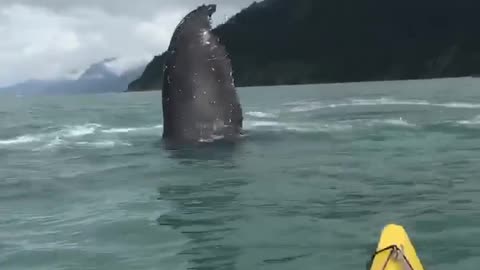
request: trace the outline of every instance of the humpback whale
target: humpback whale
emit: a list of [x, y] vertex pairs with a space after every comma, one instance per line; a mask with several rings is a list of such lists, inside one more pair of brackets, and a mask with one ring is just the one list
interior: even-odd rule
[[231, 62], [225, 48], [220, 42], [217, 36], [212, 32], [211, 17], [216, 10], [216, 5], [207, 5], [203, 4], [187, 14], [174, 30], [166, 55], [163, 73], [162, 99], [164, 128], [162, 138], [169, 142], [193, 143], [212, 142], [217, 140], [228, 141], [234, 141], [242, 135], [243, 114], [233, 79]]

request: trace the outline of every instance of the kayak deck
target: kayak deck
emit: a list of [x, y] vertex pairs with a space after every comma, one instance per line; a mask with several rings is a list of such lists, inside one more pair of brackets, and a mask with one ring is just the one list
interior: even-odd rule
[[424, 270], [423, 266], [407, 233], [402, 226], [394, 224], [389, 224], [382, 230], [376, 251], [372, 257], [369, 268], [371, 270]]

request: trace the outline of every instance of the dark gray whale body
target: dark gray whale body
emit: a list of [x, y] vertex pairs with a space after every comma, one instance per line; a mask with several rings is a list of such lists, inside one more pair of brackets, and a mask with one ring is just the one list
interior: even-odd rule
[[219, 39], [211, 32], [211, 16], [216, 10], [216, 5], [202, 5], [185, 16], [175, 30], [168, 48], [164, 71], [162, 94], [163, 116], [164, 124], [163, 139], [169, 142], [191, 143], [210, 142], [220, 139], [228, 141], [234, 141], [241, 136], [243, 118], [242, 109], [236, 91], [232, 74], [232, 68], [225, 47], [220, 44]]

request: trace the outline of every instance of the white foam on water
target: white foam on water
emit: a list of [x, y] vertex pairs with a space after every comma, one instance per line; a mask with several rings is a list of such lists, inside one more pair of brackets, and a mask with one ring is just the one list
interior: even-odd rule
[[457, 124], [470, 126], [475, 125], [480, 125], [480, 115], [477, 116], [472, 119], [468, 120], [461, 120], [456, 122]]
[[119, 141], [107, 140], [103, 140], [105, 141], [87, 142], [77, 142], [74, 144], [78, 145], [91, 147], [98, 148], [110, 148], [114, 147], [118, 145], [125, 146], [131, 146], [131, 144]]
[[89, 123], [88, 124], [82, 125], [69, 126], [59, 131], [58, 134], [64, 137], [80, 137], [88, 135], [95, 133], [96, 129], [101, 127], [101, 124]]
[[60, 145], [64, 143], [64, 140], [63, 140], [59, 137], [58, 136], [48, 144], [47, 143], [47, 147], [54, 147]]
[[224, 139], [224, 136], [220, 135], [212, 135], [211, 137], [207, 138], [202, 138], [197, 141], [205, 143], [210, 143], [220, 140]]
[[383, 119], [373, 119], [351, 120], [347, 120], [335, 122], [291, 122], [269, 121], [245, 121], [245, 128], [255, 130], [262, 129], [294, 131], [307, 133], [324, 132], [338, 132], [351, 130], [357, 128], [384, 126], [393, 126], [409, 128], [416, 127], [416, 124], [407, 121], [400, 117], [401, 118]]
[[100, 132], [105, 133], [126, 133], [137, 130], [136, 128], [113, 128], [111, 129], [103, 130]]
[[455, 102], [453, 103], [438, 104], [439, 106], [443, 106], [449, 108], [480, 108], [480, 104], [470, 103], [458, 103]]
[[299, 123], [301, 124], [296, 124], [288, 125], [284, 128], [289, 131], [294, 131], [304, 133], [326, 132], [337, 132], [350, 130], [354, 127], [352, 125], [348, 124], [333, 123], [329, 124], [309, 124], [305, 123], [303, 124]]
[[11, 139], [1, 140], [0, 141], [0, 145], [8, 145], [23, 144], [28, 143], [37, 142], [41, 140], [41, 138], [37, 136], [27, 135], [22, 135], [24, 136], [19, 136]]
[[320, 102], [309, 102], [311, 103], [306, 103], [299, 105], [294, 106], [294, 107], [288, 110], [291, 112], [306, 112], [313, 111], [325, 108], [328, 108], [324, 103]]
[[56, 137], [46, 144], [40, 147], [34, 148], [33, 151], [39, 151], [50, 150], [55, 148], [61, 145], [67, 144], [66, 143], [66, 141], [65, 141], [58, 136], [56, 136]]
[[302, 132], [304, 133], [319, 132], [340, 131], [347, 130], [352, 128], [352, 126], [348, 124], [334, 123], [297, 123], [289, 122], [267, 121], [247, 121], [244, 126], [248, 129], [266, 129], [281, 130]]
[[246, 126], [253, 127], [268, 127], [283, 126], [286, 124], [284, 123], [283, 123], [275, 121], [246, 121], [245, 124]]
[[382, 97], [383, 98], [373, 99], [352, 99], [350, 104], [346, 103], [345, 106], [353, 105], [354, 106], [365, 106], [386, 105], [433, 105], [427, 101], [423, 100], [398, 100], [390, 98]]
[[58, 137], [56, 137], [46, 145], [46, 148], [54, 148], [58, 146], [66, 144], [67, 142], [60, 137], [56, 136]]
[[63, 139], [56, 138], [56, 139], [45, 145], [41, 147], [33, 149], [35, 150], [33, 151], [38, 151], [53, 150], [59, 148], [57, 147], [66, 146], [78, 146], [94, 148], [112, 148], [118, 146], [131, 146], [131, 144], [126, 142], [109, 140], [105, 140], [88, 142], [89, 141], [70, 142], [62, 140]]
[[447, 103], [432, 103], [425, 100], [399, 100], [391, 98], [383, 97], [382, 98], [372, 99], [351, 99], [349, 102], [335, 103], [328, 104], [323, 102], [317, 101], [301, 101], [283, 104], [289, 106], [294, 106], [288, 111], [293, 112], [305, 112], [318, 110], [322, 109], [342, 107], [351, 106], [372, 106], [395, 105], [425, 106], [432, 106], [450, 108], [462, 108], [469, 109], [480, 108], [480, 104], [478, 103], [453, 102]]
[[95, 133], [97, 128], [101, 127], [101, 125], [93, 123], [88, 123], [83, 125], [79, 125], [67, 126], [57, 131], [52, 132], [48, 133], [30, 134], [21, 135], [10, 139], [0, 140], [0, 145], [11, 145], [26, 144], [40, 142], [49, 142], [48, 146], [52, 144], [57, 144], [65, 138], [71, 138], [80, 137], [88, 135]]
[[[44, 133], [19, 135], [21, 136], [0, 140], [0, 146], [18, 145], [36, 143], [41, 143], [46, 144], [41, 147], [33, 150], [37, 150], [53, 148], [63, 144], [69, 144], [86, 136], [98, 133], [111, 134], [117, 134], [135, 132], [149, 132], [164, 128], [163, 125], [159, 125], [142, 127], [126, 127], [102, 129], [103, 125], [95, 123], [86, 123], [88, 124], [76, 125], [72, 125], [64, 126], [55, 131]], [[103, 141], [97, 145], [110, 145], [110, 143], [106, 143]]]
[[[0, 146], [7, 145], [13, 145], [34, 143], [43, 145], [35, 147], [34, 151], [53, 149], [62, 146], [72, 147], [79, 146], [88, 146], [96, 148], [106, 148], [118, 146], [131, 146], [131, 144], [119, 141], [118, 139], [110, 139], [107, 134], [122, 134], [140, 132], [158, 132], [158, 130], [163, 128], [163, 125], [136, 127], [120, 127], [104, 128], [101, 124], [89, 123], [81, 125], [73, 125], [60, 128], [59, 130], [48, 133], [32, 134], [28, 134], [16, 137], [10, 139], [0, 140]], [[351, 130], [352, 128], [379, 125], [388, 125], [409, 127], [416, 126], [402, 119], [351, 120], [336, 122], [287, 122], [263, 119], [261, 118], [271, 118], [275, 115], [264, 112], [250, 112], [247, 114], [256, 116], [261, 119], [254, 121], [245, 121], [244, 125], [246, 129], [257, 129], [281, 131], [292, 131], [305, 133], [326, 132], [335, 132]], [[98, 138], [84, 141], [83, 137], [94, 134], [104, 134], [108, 137]], [[366, 100], [354, 100], [359, 104], [367, 104]], [[214, 141], [222, 138], [208, 138], [207, 141]], [[476, 120], [480, 122], [480, 118]]]
[[388, 125], [406, 127], [415, 127], [416, 125], [400, 118], [398, 119], [377, 119], [366, 122], [370, 125]]
[[103, 133], [111, 134], [120, 133], [141, 132], [151, 131], [161, 129], [163, 128], [163, 125], [155, 125], [157, 126], [139, 127], [133, 127], [113, 128], [107, 129], [100, 131]]
[[263, 112], [259, 111], [249, 111], [251, 112], [246, 112], [246, 115], [258, 118], [276, 118], [277, 116], [276, 114], [272, 113]]

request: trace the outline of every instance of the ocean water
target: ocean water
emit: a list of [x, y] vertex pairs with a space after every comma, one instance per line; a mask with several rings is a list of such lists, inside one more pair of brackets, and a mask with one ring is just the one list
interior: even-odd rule
[[407, 229], [426, 268], [439, 270], [456, 269], [477, 269], [480, 262], [480, 80], [469, 78], [435, 80], [244, 88], [239, 91], [245, 114], [245, 126], [248, 136], [234, 148], [213, 147], [181, 151], [166, 151], [161, 144], [162, 124], [160, 92], [67, 96], [22, 97], [0, 96], [0, 266], [1, 270], [40, 269], [106, 269], [169, 269], [276, 269], [365, 269], [383, 226], [389, 223], [400, 223]]

